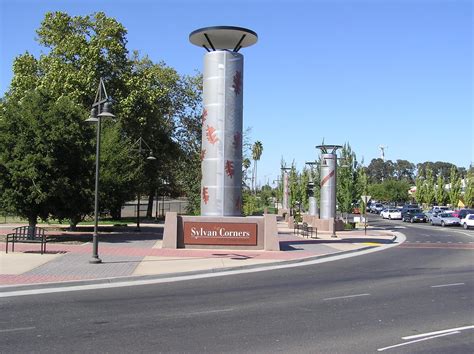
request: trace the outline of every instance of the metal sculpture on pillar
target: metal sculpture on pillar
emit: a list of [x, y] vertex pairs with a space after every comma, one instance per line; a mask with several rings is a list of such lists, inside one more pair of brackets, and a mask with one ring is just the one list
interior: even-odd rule
[[314, 216], [318, 216], [317, 202], [315, 197], [314, 194], [314, 189], [315, 185], [313, 179], [313, 166], [317, 164], [317, 162], [306, 162], [306, 164], [310, 166], [310, 170], [308, 186], [307, 190], [308, 194], [309, 208], [309, 215]]
[[208, 50], [204, 57], [203, 87], [202, 139], [201, 162], [202, 173], [201, 190], [201, 216], [241, 216], [242, 196], [242, 153], [243, 107], [243, 55], [238, 52], [241, 48], [251, 46], [257, 42], [257, 34], [249, 29], [229, 26], [217, 26], [198, 29], [192, 32], [189, 37], [191, 43]]
[[336, 227], [336, 193], [337, 183], [336, 179], [337, 173], [337, 156], [336, 151], [343, 147], [340, 145], [319, 145], [315, 147], [321, 150], [321, 165], [320, 198], [320, 219], [331, 219], [333, 224], [332, 229], [333, 232], [332, 237], [336, 237], [335, 231]]

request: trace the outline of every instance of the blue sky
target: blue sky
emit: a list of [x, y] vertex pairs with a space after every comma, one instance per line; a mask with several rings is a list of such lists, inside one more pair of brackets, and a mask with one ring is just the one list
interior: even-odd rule
[[201, 70], [204, 51], [188, 42], [189, 33], [198, 28], [219, 25], [243, 26], [258, 32], [258, 44], [240, 51], [245, 57], [244, 88], [244, 127], [251, 127], [251, 138], [262, 142], [264, 149], [258, 168], [259, 181], [272, 183], [278, 176], [281, 158], [301, 169], [306, 161], [314, 161], [319, 154], [315, 147], [321, 143], [342, 144], [349, 142], [359, 161], [363, 158], [366, 165], [373, 159], [380, 156], [379, 145], [387, 146], [385, 156], [391, 160], [404, 159], [416, 163], [427, 161], [444, 161], [467, 167], [474, 161], [473, 90], [473, 2], [468, 0], [332, 0], [280, 1], [276, 0], [232, 1], [192, 1], [98, 0], [66, 1], [0, 0], [0, 54], [0, 95], [6, 91], [11, 79], [11, 65], [14, 57], [26, 51], [39, 55], [43, 49], [35, 42], [35, 32], [47, 11], [64, 11], [72, 15], [84, 15], [102, 11], [121, 22], [128, 30], [128, 48], [150, 56], [155, 61], [163, 61], [182, 74], [193, 74]]

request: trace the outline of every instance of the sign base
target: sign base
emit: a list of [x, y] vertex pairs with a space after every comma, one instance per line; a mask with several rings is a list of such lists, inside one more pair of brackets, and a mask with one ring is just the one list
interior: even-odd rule
[[176, 212], [168, 212], [166, 214], [162, 248], [217, 249], [263, 250], [270, 251], [280, 251], [279, 245], [276, 215], [267, 214], [262, 217], [222, 217], [200, 216], [178, 216]]

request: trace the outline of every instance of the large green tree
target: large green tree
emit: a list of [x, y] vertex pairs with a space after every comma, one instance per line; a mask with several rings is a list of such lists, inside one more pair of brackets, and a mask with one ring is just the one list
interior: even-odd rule
[[418, 169], [422, 169], [425, 170], [428, 168], [431, 170], [435, 179], [441, 174], [442, 177], [446, 180], [449, 178], [451, 169], [454, 165], [451, 163], [438, 161], [436, 162], [425, 161], [427, 162], [419, 163], [417, 166]]
[[8, 100], [1, 113], [0, 126], [0, 171], [0, 198], [3, 208], [27, 219], [30, 226], [35, 226], [38, 217], [44, 220], [51, 216], [61, 219], [70, 219], [76, 222], [91, 211], [92, 201], [93, 170], [90, 166], [93, 147], [89, 142], [94, 133], [83, 121], [83, 110], [66, 96], [56, 99], [50, 96], [45, 88], [25, 92], [20, 101]]
[[355, 153], [352, 150], [349, 143], [345, 143], [341, 151], [337, 179], [337, 203], [339, 210], [343, 213], [351, 213], [354, 205], [354, 202], [358, 200], [359, 196], [357, 192], [357, 162]]
[[468, 207], [474, 207], [474, 169], [471, 168], [467, 173], [467, 177], [465, 179], [464, 204]]
[[413, 183], [414, 179], [414, 175], [415, 165], [409, 161], [405, 160], [397, 159], [394, 165], [394, 174], [396, 179], [401, 180], [403, 179], [409, 182], [409, 183]]
[[447, 200], [447, 194], [445, 188], [445, 180], [442, 174], [439, 174], [437, 179], [435, 193], [435, 199], [437, 204], [440, 205], [445, 205]]
[[461, 178], [458, 172], [458, 169], [454, 166], [453, 165], [450, 172], [449, 187], [450, 185], [448, 194], [449, 198], [449, 201], [452, 207], [457, 207], [459, 201], [461, 197]]
[[411, 185], [406, 181], [386, 180], [379, 184], [371, 184], [369, 187], [369, 193], [373, 199], [384, 201], [387, 201], [401, 203], [408, 201], [409, 199], [408, 191]]
[[385, 161], [381, 158], [373, 159], [367, 167], [367, 173], [370, 183], [379, 183], [387, 179], [393, 178], [394, 172], [394, 165], [391, 160]]
[[422, 177], [422, 172], [423, 171], [419, 170], [415, 181], [416, 187], [416, 191], [414, 197], [417, 203], [421, 204], [424, 203], [425, 197], [424, 198], [425, 186], [425, 180], [423, 176]]
[[[54, 213], [50, 210], [51, 215], [61, 218], [70, 217], [72, 225], [76, 223], [87, 209], [91, 210], [93, 201], [86, 198], [88, 190], [94, 189], [94, 180], [89, 177], [94, 172], [94, 149], [90, 149], [95, 143], [95, 135], [92, 127], [83, 128], [86, 115], [91, 107], [100, 77], [105, 79], [108, 93], [119, 101], [126, 96], [125, 85], [126, 75], [130, 70], [124, 27], [115, 20], [107, 17], [102, 12], [91, 16], [78, 16], [74, 17], [62, 12], [47, 13], [37, 32], [37, 41], [47, 49], [37, 60], [28, 52], [16, 58], [13, 64], [13, 77], [10, 88], [5, 97], [5, 104], [13, 104], [18, 101], [22, 102], [34, 90], [47, 97], [50, 102], [67, 102], [77, 110], [76, 117], [80, 117], [79, 121], [73, 121], [57, 113], [57, 106], [44, 104], [42, 114], [46, 115], [55, 114], [55, 123], [66, 131], [75, 131], [77, 139], [88, 145], [89, 150], [83, 150], [80, 158], [88, 160], [88, 165], [75, 170], [74, 180], [81, 181], [82, 193], [78, 192], [77, 188], [70, 188], [64, 183], [63, 192], [59, 184], [56, 192], [57, 196], [54, 202], [56, 206]], [[66, 193], [74, 193], [70, 205], [61, 204], [60, 195]], [[51, 149], [60, 149], [66, 139], [49, 139], [51, 144], [57, 144]], [[46, 138], [50, 132], [39, 132]], [[75, 199], [82, 195], [82, 203]], [[107, 172], [104, 165], [101, 172]], [[104, 144], [104, 149], [108, 150], [108, 145]], [[129, 172], [124, 168], [122, 174]], [[109, 188], [116, 192], [117, 188]], [[107, 129], [103, 135], [107, 136]], [[21, 214], [20, 210], [15, 211]]]
[[162, 63], [155, 64], [147, 57], [141, 58], [135, 52], [132, 59], [132, 72], [126, 84], [128, 95], [121, 103], [123, 116], [121, 120], [125, 133], [134, 141], [141, 138], [146, 142], [156, 156], [157, 160], [144, 166], [144, 174], [140, 175], [140, 183], [134, 185], [139, 189], [135, 192], [148, 195], [148, 216], [151, 216], [153, 199], [156, 192], [162, 195], [174, 192], [187, 195], [190, 202], [187, 211], [194, 214], [199, 213], [198, 202], [199, 202], [201, 129], [202, 109], [201, 103], [202, 81], [201, 77], [180, 76], [174, 69]]
[[252, 181], [253, 181], [253, 190], [255, 194], [255, 192], [257, 188], [257, 163], [260, 159], [263, 152], [263, 144], [259, 141], [257, 141], [253, 144], [252, 149], [252, 158], [254, 162], [253, 169]]
[[425, 179], [423, 196], [424, 194], [424, 201], [428, 206], [433, 205], [436, 199], [436, 191], [435, 182], [432, 169], [430, 167], [426, 167], [425, 172], [426, 177]]
[[[100, 77], [105, 80], [108, 95], [115, 99], [114, 109], [117, 120], [114, 128], [109, 127], [103, 130], [101, 177], [101, 209], [119, 210], [119, 205], [124, 203], [139, 192], [149, 194], [149, 207], [156, 192], [162, 191], [164, 178], [169, 179], [172, 191], [189, 195], [199, 195], [199, 187], [195, 180], [200, 180], [199, 159], [200, 134], [196, 133], [200, 120], [201, 76], [185, 77], [163, 63], [156, 64], [146, 57], [141, 58], [135, 53], [130, 57], [127, 47], [126, 30], [120, 23], [101, 12], [88, 16], [71, 16], [62, 12], [47, 13], [37, 33], [39, 43], [47, 49], [38, 59], [27, 52], [16, 58], [13, 64], [14, 74], [9, 91], [3, 101], [19, 101], [32, 89], [40, 88], [55, 100], [65, 96], [83, 109], [84, 118], [91, 107]], [[141, 137], [149, 143], [157, 159], [156, 163], [142, 166], [143, 174], [137, 171], [138, 156], [132, 153], [134, 141]], [[91, 154], [90, 171], [94, 170], [94, 161]], [[95, 135], [86, 138], [95, 145]], [[186, 166], [187, 174], [176, 173]], [[77, 175], [78, 179], [87, 180], [84, 176]], [[120, 173], [116, 172], [121, 165]]]

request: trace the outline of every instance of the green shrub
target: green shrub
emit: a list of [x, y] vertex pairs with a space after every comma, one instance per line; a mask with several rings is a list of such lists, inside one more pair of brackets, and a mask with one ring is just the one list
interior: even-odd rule
[[345, 223], [344, 226], [344, 230], [353, 230], [355, 227], [355, 223], [349, 222], [351, 223]]

